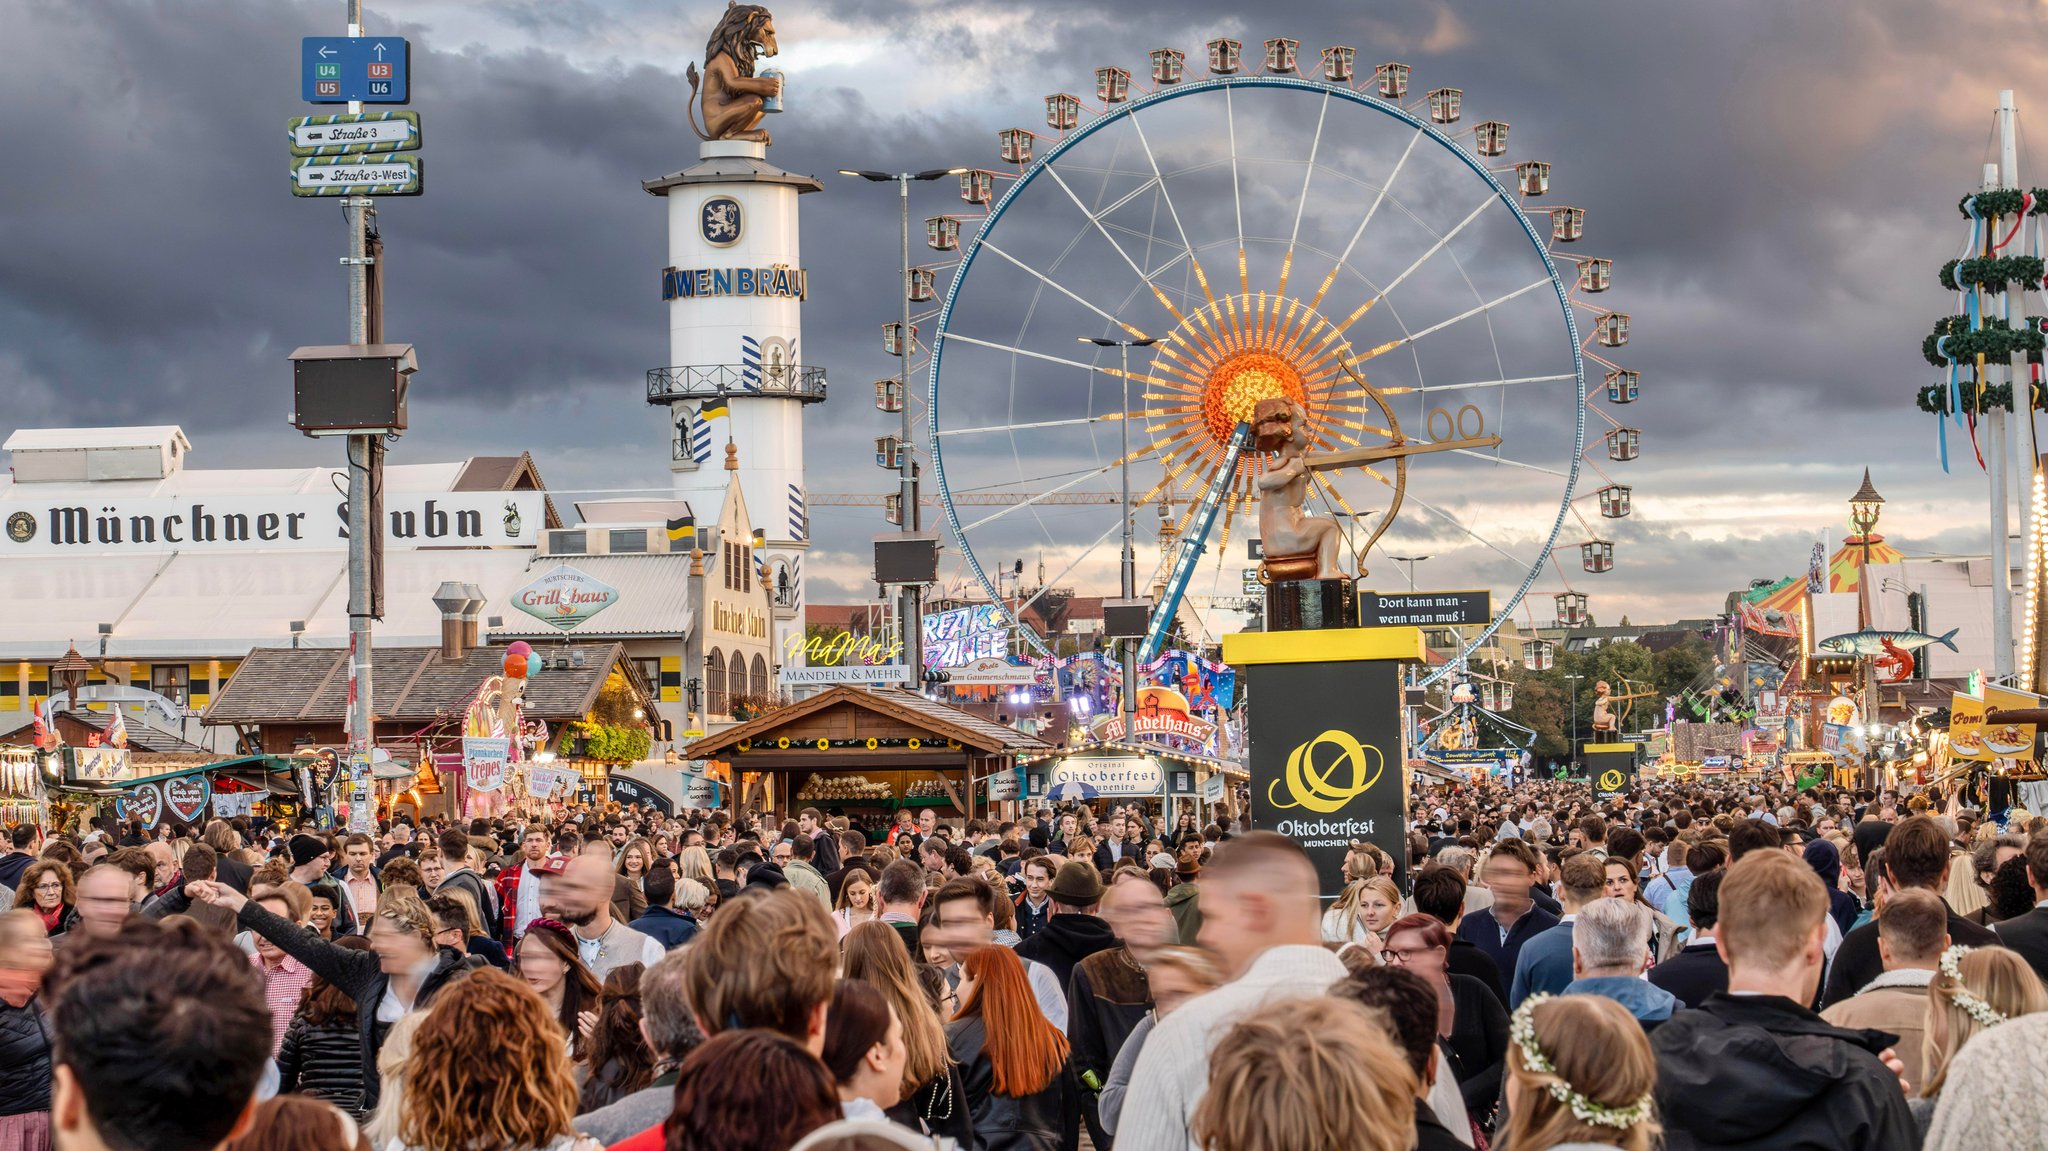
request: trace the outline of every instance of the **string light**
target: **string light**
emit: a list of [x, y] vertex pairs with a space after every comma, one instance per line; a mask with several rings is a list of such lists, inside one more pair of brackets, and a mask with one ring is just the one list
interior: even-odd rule
[[2048, 478], [2037, 465], [2032, 475], [2029, 530], [2026, 548], [2025, 591], [2025, 623], [2020, 636], [2021, 645], [2020, 672], [2022, 685], [2029, 690], [2037, 690], [2041, 684], [2036, 665], [2037, 630], [2040, 620], [2044, 558], [2048, 558]]

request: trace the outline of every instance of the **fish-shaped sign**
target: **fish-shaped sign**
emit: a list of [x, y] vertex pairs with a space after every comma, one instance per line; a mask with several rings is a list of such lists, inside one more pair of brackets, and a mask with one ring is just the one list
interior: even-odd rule
[[1912, 630], [1892, 631], [1868, 629], [1861, 631], [1839, 635], [1820, 640], [1816, 645], [1816, 650], [1838, 654], [1864, 656], [1878, 656], [1887, 654], [1888, 646], [1905, 651], [1911, 651], [1939, 643], [1953, 651], [1959, 650], [1953, 641], [1959, 629], [1955, 629], [1939, 637]]

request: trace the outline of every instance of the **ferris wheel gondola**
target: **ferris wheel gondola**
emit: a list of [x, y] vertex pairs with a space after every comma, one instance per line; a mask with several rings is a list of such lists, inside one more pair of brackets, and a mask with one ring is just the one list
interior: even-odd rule
[[[1000, 596], [991, 569], [1034, 550], [1059, 571], [1046, 588], [1113, 571], [1123, 504], [1048, 502], [1132, 471], [1131, 503], [1169, 509], [1153, 579], [1156, 635], [1178, 622], [1220, 631], [1219, 622], [1177, 615], [1183, 591], [1213, 604], [1241, 581], [1224, 557], [1239, 517], [1250, 514], [1266, 459], [1238, 435], [1258, 400], [1284, 396], [1303, 404], [1317, 451], [1352, 463], [1320, 472], [1315, 497], [1348, 525], [1346, 544], [1364, 575], [1395, 522], [1473, 545], [1483, 576], [1513, 589], [1464, 652], [1482, 645], [1549, 571], [1557, 572], [1559, 622], [1585, 618], [1586, 598], [1565, 580], [1558, 552], [1576, 551], [1584, 573], [1611, 571], [1618, 541], [1595, 525], [1631, 515], [1633, 494], [1606, 467], [1638, 456], [1641, 433], [1604, 410], [1639, 399], [1640, 377], [1605, 356], [1628, 341], [1630, 316], [1586, 301], [1613, 288], [1613, 260], [1560, 252], [1585, 234], [1582, 208], [1531, 206], [1550, 191], [1551, 165], [1538, 159], [1506, 163], [1508, 124], [1492, 119], [1464, 129], [1464, 92], [1443, 86], [1405, 104], [1411, 70], [1391, 62], [1358, 79], [1350, 47], [1324, 49], [1317, 77], [1303, 76], [1298, 42], [1278, 37], [1248, 59], [1236, 40], [1208, 44], [1209, 77], [1190, 78], [1180, 50], [1153, 51], [1149, 90], [1119, 68], [1098, 69], [1093, 104], [1065, 91], [1047, 97], [1045, 129], [1003, 129], [997, 152], [1015, 171], [990, 173], [986, 215], [940, 237], [958, 257], [931, 339], [928, 448], [944, 514], [967, 571], [1041, 651], [1046, 641], [1020, 624], [1029, 602]], [[1001, 489], [1034, 493], [990, 510], [965, 497]], [[1587, 390], [1588, 359], [1603, 371], [1603, 387]], [[1588, 469], [1603, 481], [1596, 493], [1578, 491]], [[1608, 426], [1589, 444], [1588, 413]], [[1077, 354], [1076, 337], [1107, 347]]]

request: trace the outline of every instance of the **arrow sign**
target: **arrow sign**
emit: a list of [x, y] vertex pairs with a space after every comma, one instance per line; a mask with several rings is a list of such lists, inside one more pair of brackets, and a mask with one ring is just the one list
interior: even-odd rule
[[406, 154], [380, 157], [343, 156], [297, 161], [291, 169], [293, 195], [302, 197], [352, 195], [388, 196], [417, 195], [422, 191], [421, 159], [417, 155]]
[[409, 104], [409, 43], [402, 38], [308, 37], [302, 39], [302, 97], [307, 103], [324, 104], [358, 102], [381, 104]]
[[422, 142], [418, 112], [407, 110], [293, 117], [287, 121], [291, 155], [302, 156], [405, 152], [419, 150]]

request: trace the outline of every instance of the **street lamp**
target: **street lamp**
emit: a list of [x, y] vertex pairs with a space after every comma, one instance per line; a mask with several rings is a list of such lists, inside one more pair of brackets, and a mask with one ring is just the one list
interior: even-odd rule
[[[1131, 422], [1129, 352], [1132, 347], [1147, 348], [1160, 342], [1159, 338], [1115, 339], [1095, 337], [1078, 337], [1078, 342], [1102, 348], [1117, 347], [1120, 353], [1122, 393], [1122, 407], [1119, 421], [1121, 434], [1121, 519], [1122, 523], [1121, 598], [1127, 601], [1134, 599], [1136, 575], [1134, 543], [1134, 527], [1131, 503], [1129, 426]], [[1134, 740], [1137, 640], [1120, 639], [1124, 683], [1123, 706], [1125, 741]]]
[[[915, 492], [915, 451], [913, 447], [912, 406], [908, 401], [908, 385], [914, 340], [911, 331], [911, 276], [908, 184], [964, 173], [966, 168], [926, 169], [915, 173], [892, 173], [869, 170], [839, 169], [840, 174], [879, 183], [892, 182], [898, 185], [901, 217], [901, 263], [899, 287], [902, 297], [901, 338], [898, 347], [901, 358], [900, 382], [904, 393], [899, 438], [899, 529], [907, 535], [918, 531], [919, 510]], [[900, 591], [899, 628], [911, 690], [919, 689], [922, 668], [920, 587], [906, 583]]]
[[1413, 592], [1417, 590], [1417, 586], [1415, 578], [1415, 564], [1433, 557], [1427, 554], [1414, 556], [1402, 556], [1389, 554], [1388, 558], [1392, 561], [1406, 565], [1409, 591]]
[[[1861, 485], [1850, 501], [1850, 521], [1861, 547], [1861, 562], [1858, 569], [1857, 590], [1859, 631], [1871, 628], [1869, 572], [1873, 544], [1879, 540], [1874, 531], [1880, 517], [1884, 499], [1876, 492], [1866, 467]], [[1876, 725], [1880, 718], [1881, 701], [1874, 659], [1866, 658], [1863, 664], [1864, 686], [1864, 717], [1867, 724]]]

